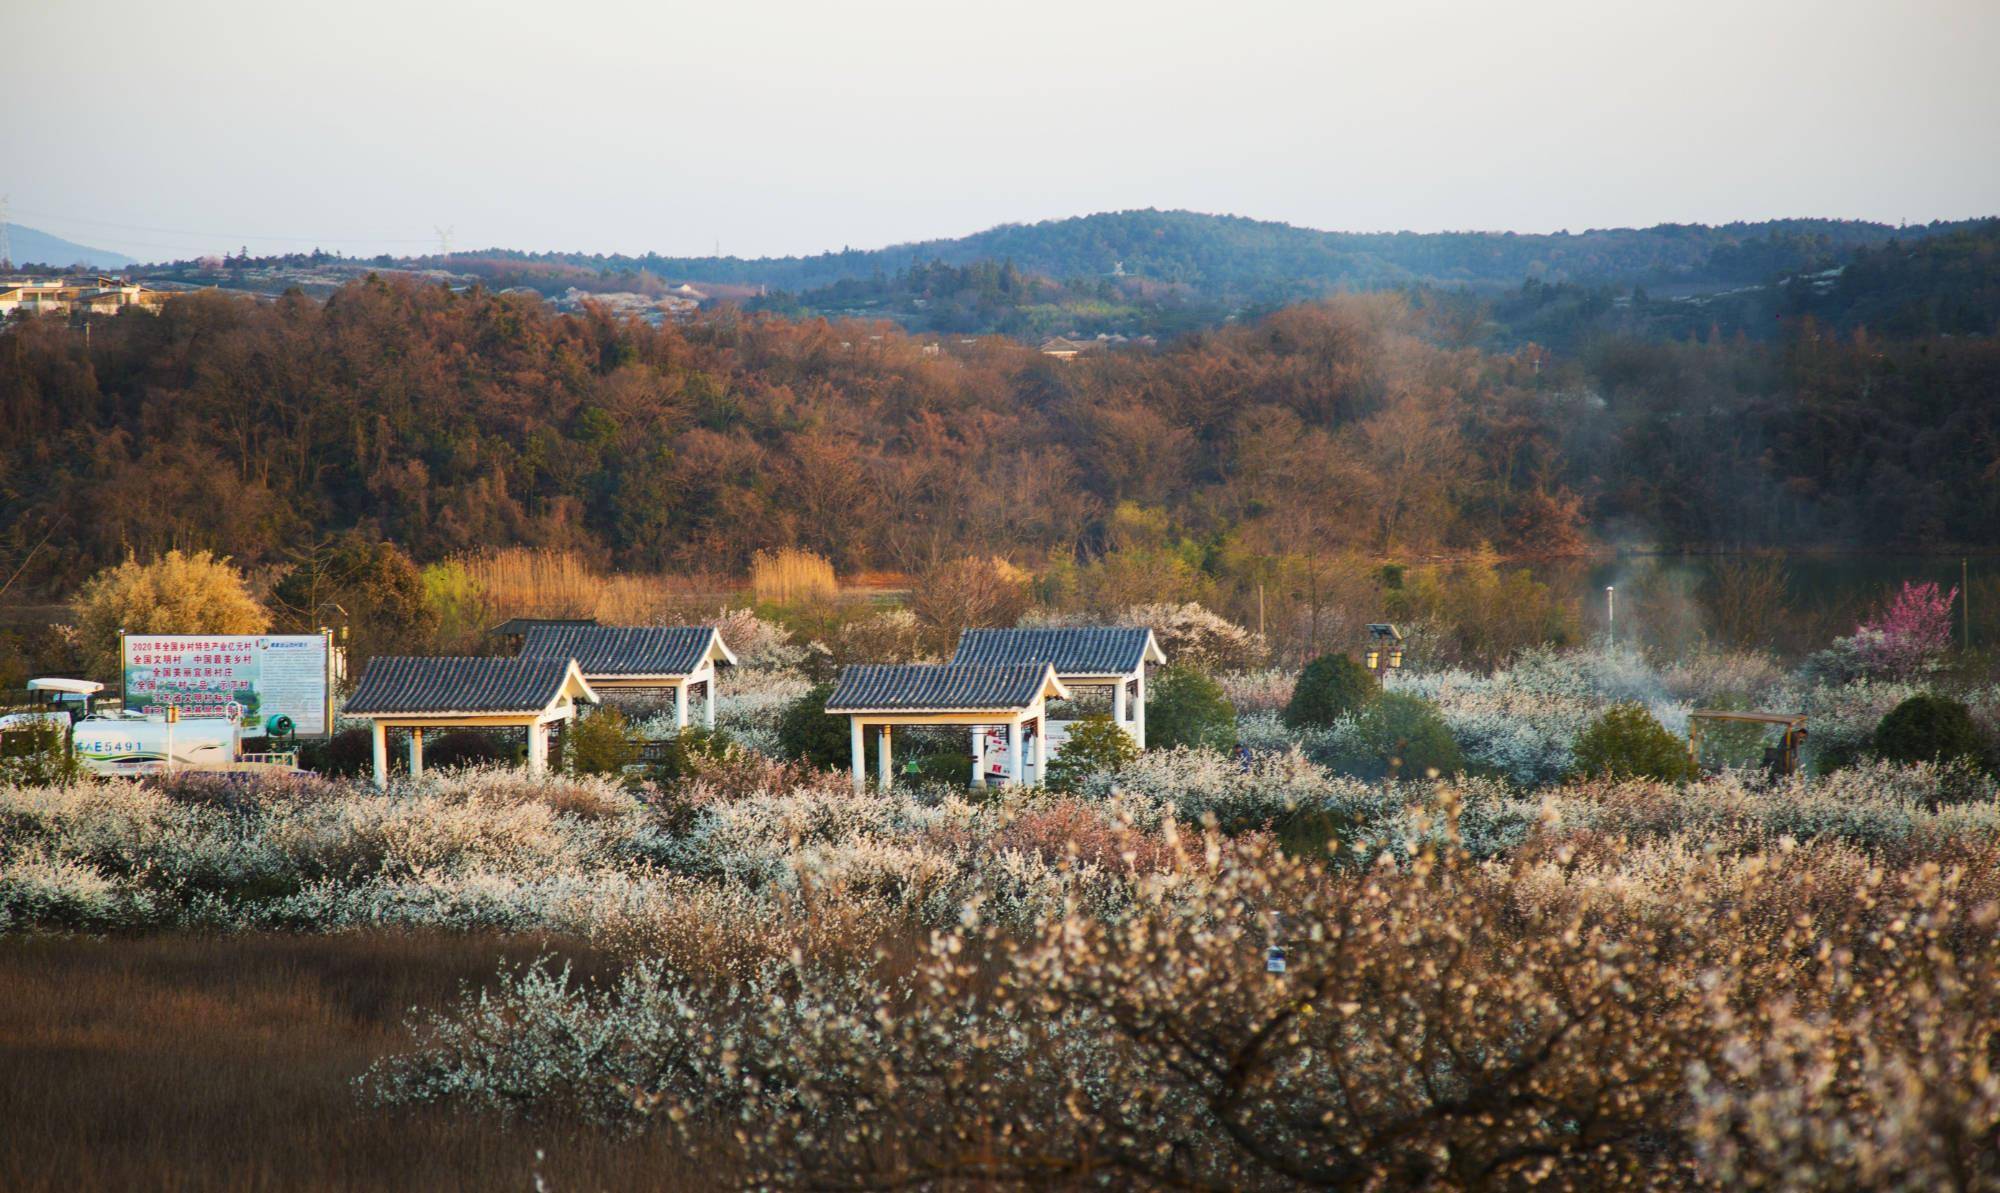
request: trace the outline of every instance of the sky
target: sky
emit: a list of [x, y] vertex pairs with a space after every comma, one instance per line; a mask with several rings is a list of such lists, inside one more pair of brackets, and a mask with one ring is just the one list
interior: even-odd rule
[[2000, 0], [1677, 0], [1475, 0], [992, 3], [750, 0], [516, 3], [0, 0], [10, 98], [0, 103], [0, 189], [14, 222], [151, 261], [247, 247], [257, 253], [320, 248], [357, 255], [479, 248], [754, 256], [872, 247], [1101, 211], [1151, 207], [1235, 214], [1331, 230], [1562, 229], [1816, 216], [1916, 222], [2000, 214]]

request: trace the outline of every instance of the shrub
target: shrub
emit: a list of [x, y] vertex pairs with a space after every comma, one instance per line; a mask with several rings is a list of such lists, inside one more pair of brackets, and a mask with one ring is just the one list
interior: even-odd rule
[[820, 768], [842, 768], [850, 764], [851, 732], [846, 718], [829, 715], [824, 710], [834, 688], [831, 683], [821, 683], [786, 707], [779, 724], [778, 740], [785, 759], [803, 758]]
[[324, 739], [306, 739], [299, 742], [299, 763], [302, 768], [325, 776], [350, 777], [362, 775], [372, 764], [372, 745], [368, 729], [347, 729]]
[[73, 781], [79, 769], [66, 724], [58, 719], [43, 718], [21, 727], [8, 730], [0, 740], [4, 742], [4, 752], [0, 754], [0, 782], [24, 785], [57, 785]]
[[1107, 716], [1085, 717], [1071, 727], [1068, 736], [1049, 763], [1045, 785], [1056, 791], [1067, 792], [1075, 790], [1083, 780], [1094, 774], [1115, 772], [1136, 759], [1140, 752], [1130, 734]]
[[441, 734], [433, 739], [427, 738], [424, 750], [425, 769], [454, 769], [513, 760], [517, 752], [512, 745], [497, 739], [494, 735], [476, 730], [459, 730]]
[[1380, 681], [1363, 666], [1345, 654], [1329, 654], [1310, 662], [1299, 675], [1282, 715], [1287, 727], [1329, 726], [1337, 720], [1360, 712], [1381, 694]]
[[1361, 769], [1366, 777], [1417, 778], [1461, 773], [1466, 767], [1459, 746], [1436, 708], [1422, 699], [1389, 692], [1372, 703], [1359, 719], [1358, 730], [1364, 752]]
[[696, 777], [719, 763], [727, 760], [735, 748], [727, 732], [696, 727], [690, 727], [681, 731], [665, 743], [659, 759], [650, 767], [651, 777], [663, 783], [675, 783]]
[[626, 767], [638, 762], [638, 748], [629, 738], [626, 718], [615, 707], [603, 706], [592, 713], [573, 721], [566, 732], [564, 746], [564, 768], [574, 774], [621, 775]]
[[1177, 747], [1202, 748], [1225, 751], [1234, 747], [1237, 740], [1235, 712], [1218, 683], [1205, 673], [1188, 665], [1172, 665], [1160, 670], [1148, 686], [1146, 716], [1147, 746], [1151, 749], [1165, 750]]
[[86, 582], [72, 603], [80, 638], [92, 666], [106, 676], [119, 670], [119, 630], [143, 634], [258, 634], [270, 627], [270, 615], [252, 596], [241, 573], [225, 559], [204, 551], [189, 553], [173, 550], [144, 565], [132, 559], [96, 574]]
[[1885, 759], [1901, 762], [1943, 762], [1961, 758], [1977, 758], [1985, 745], [1966, 704], [1928, 691], [1909, 697], [1884, 716], [1877, 726], [1873, 741], [1875, 752]]
[[906, 777], [912, 775], [920, 782], [942, 784], [960, 788], [966, 787], [972, 771], [973, 758], [969, 750], [931, 752], [913, 756], [904, 762]]
[[1580, 777], [1639, 778], [1674, 782], [1691, 777], [1695, 769], [1685, 744], [1665, 729], [1644, 706], [1634, 703], [1619, 704], [1599, 716], [1579, 735], [1574, 746], [1575, 770]]

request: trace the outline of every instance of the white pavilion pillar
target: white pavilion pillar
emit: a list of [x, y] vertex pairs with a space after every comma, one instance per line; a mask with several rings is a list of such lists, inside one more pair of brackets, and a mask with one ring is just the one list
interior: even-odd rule
[[1136, 744], [1142, 751], [1146, 746], [1145, 721], [1146, 703], [1146, 678], [1144, 664], [1142, 663], [1135, 681], [1135, 689], [1133, 709], [1133, 727]]
[[546, 727], [538, 721], [528, 724], [528, 749], [527, 766], [529, 774], [538, 775], [545, 773], [547, 769], [548, 744]]
[[972, 730], [973, 748], [973, 786], [983, 788], [988, 785], [985, 769], [985, 748], [987, 732], [985, 726], [974, 726]]
[[717, 675], [712, 666], [705, 684], [704, 728], [711, 732], [715, 729], [717, 709], [717, 692], [716, 687]]
[[1036, 719], [1035, 748], [1035, 777], [1037, 786], [1046, 785], [1047, 746], [1049, 734], [1045, 705], [1043, 709]]
[[893, 776], [891, 753], [891, 725], [885, 722], [879, 726], [878, 750], [878, 784], [881, 790], [886, 791], [892, 786]]
[[865, 789], [865, 733], [863, 723], [859, 717], [850, 717], [853, 785], [856, 793], [860, 795]]
[[688, 681], [684, 679], [675, 686], [675, 716], [677, 729], [684, 729], [688, 726], [689, 704], [687, 689]]
[[409, 771], [412, 778], [418, 778], [423, 774], [424, 766], [423, 752], [424, 748], [424, 729], [420, 727], [413, 727], [410, 732], [409, 753]]
[[1128, 699], [1127, 680], [1121, 677], [1114, 686], [1113, 697], [1113, 720], [1129, 734], [1133, 729], [1128, 722], [1130, 713]]
[[1009, 722], [1009, 760], [1010, 776], [1009, 785], [1018, 786], [1022, 784], [1024, 763], [1023, 728], [1021, 720], [1017, 718]]
[[372, 755], [374, 784], [379, 789], [386, 789], [388, 773], [387, 729], [383, 722], [378, 719], [371, 722]]

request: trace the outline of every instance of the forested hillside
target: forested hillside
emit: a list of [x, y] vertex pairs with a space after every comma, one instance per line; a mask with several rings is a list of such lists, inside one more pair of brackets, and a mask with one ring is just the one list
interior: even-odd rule
[[1464, 327], [1391, 294], [1286, 308], [1250, 325], [1062, 362], [1005, 339], [982, 339], [934, 356], [889, 326], [727, 317], [678, 329], [553, 313], [536, 299], [376, 279], [347, 286], [324, 305], [296, 296], [267, 304], [205, 293], [81, 329], [54, 318], [15, 322], [0, 333], [0, 524], [19, 591], [58, 591], [125, 552], [208, 546], [248, 564], [276, 560], [331, 531], [361, 525], [428, 559], [499, 543], [574, 547], [623, 567], [734, 570], [757, 548], [800, 543], [845, 568], [904, 567], [967, 551], [1039, 558], [1100, 550], [1138, 536], [1199, 562], [1228, 554], [1308, 554], [1344, 547], [1401, 556], [1491, 547], [1526, 555], [1577, 551], [1593, 540], [1677, 545], [1892, 546], [2000, 545], [2000, 345], [1988, 336], [1894, 341], [1823, 333], [1807, 323], [1779, 343], [1601, 341], [1577, 358], [1461, 347]]
[[1673, 340], [1716, 336], [1782, 339], [1803, 319], [1843, 334], [1865, 329], [1870, 335], [1911, 338], [1945, 335], [1992, 335], [2000, 331], [2000, 220], [1982, 220], [1932, 236], [1901, 236], [1877, 245], [1861, 247], [1829, 265], [1776, 272], [1756, 283], [1705, 294], [1650, 293], [1645, 287], [1528, 281], [1520, 289], [1484, 299], [1462, 294], [1434, 294], [1433, 300], [1472, 309], [1495, 343], [1533, 342], [1568, 349], [1604, 336]]
[[1000, 226], [964, 237], [789, 258], [685, 257], [485, 251], [474, 257], [513, 264], [525, 277], [541, 265], [652, 273], [665, 278], [748, 284], [795, 291], [893, 274], [930, 263], [1010, 262], [1021, 270], [1062, 281], [1122, 274], [1253, 299], [1293, 298], [1339, 286], [1426, 285], [1512, 287], [1524, 280], [1712, 285], [1759, 281], [1788, 272], [1827, 267], [1854, 249], [1949, 230], [1960, 225], [1940, 224], [1902, 230], [1864, 221], [1806, 219], [1530, 234], [1508, 232], [1380, 233], [1329, 232], [1242, 217], [1147, 209]]

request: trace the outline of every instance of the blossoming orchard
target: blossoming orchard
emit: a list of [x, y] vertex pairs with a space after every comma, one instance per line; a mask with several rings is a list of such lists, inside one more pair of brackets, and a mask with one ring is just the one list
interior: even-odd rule
[[[1410, 624], [1411, 661], [1320, 718], [1291, 702], [1298, 665], [1277, 665], [1254, 632], [1184, 604], [1129, 610], [1127, 636], [1053, 619], [948, 662], [890, 611], [816, 633], [737, 611], [700, 633], [622, 637], [661, 658], [640, 668], [597, 657], [534, 703], [653, 676], [666, 693], [518, 715], [562, 730], [525, 769], [467, 699], [437, 696], [466, 726], [431, 731], [426, 757], [307, 748], [298, 772], [165, 774], [138, 780], [49, 775], [13, 758], [0, 800], [0, 935], [486, 933], [580, 942], [616, 961], [592, 978], [557, 957], [501, 966], [477, 989], [410, 1015], [397, 1045], [351, 1074], [356, 1114], [490, 1116], [531, 1137], [558, 1122], [614, 1140], [664, 1139], [718, 1183], [754, 1187], [1589, 1188], [2000, 1188], [2000, 1084], [1990, 1052], [2000, 1021], [2000, 800], [1992, 771], [2000, 685], [1952, 646], [1953, 592], [1915, 585], [1810, 659], [1711, 649], [1668, 656], [1633, 645], [1529, 646], [1488, 667], [1423, 653], [1436, 627]], [[1796, 774], [1764, 766], [1756, 723], [1711, 731], [1708, 751], [1652, 778], [1580, 761], [1620, 749], [1619, 725], [1674, 743], [1700, 709], [1777, 709], [1811, 727]], [[1059, 793], [1024, 767], [989, 785], [966, 728], [994, 715], [1029, 736], [1089, 721], [1101, 764], [1043, 740]], [[1981, 747], [1887, 761], [1877, 727], [1915, 696], [1961, 708]], [[978, 712], [979, 694], [1061, 642], [1069, 657], [1037, 659], [1028, 696]], [[1214, 698], [1134, 705], [1178, 667], [1200, 674]], [[422, 725], [423, 708], [376, 694], [369, 716]], [[840, 663], [862, 653], [894, 663], [831, 683]], [[561, 663], [591, 635], [562, 630]]]

